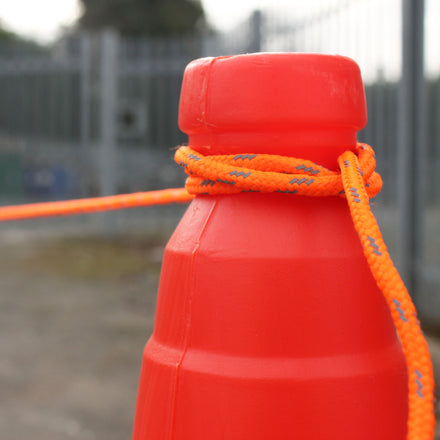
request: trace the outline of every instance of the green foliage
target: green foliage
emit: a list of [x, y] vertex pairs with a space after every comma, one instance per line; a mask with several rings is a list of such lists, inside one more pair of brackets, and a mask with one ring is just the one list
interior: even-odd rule
[[22, 54], [27, 53], [41, 53], [45, 51], [45, 48], [36, 42], [32, 40], [15, 33], [15, 32], [9, 30], [3, 26], [1, 19], [0, 20], [0, 42], [1, 46], [0, 50], [0, 54], [3, 55], [7, 54], [10, 55], [18, 53]]
[[13, 41], [18, 39], [18, 36], [14, 33], [5, 28], [2, 24], [2, 23], [0, 19], [0, 41]]
[[81, 0], [84, 12], [79, 22], [81, 27], [93, 30], [109, 27], [117, 29], [122, 35], [131, 36], [147, 35], [152, 36], [160, 36], [179, 35], [197, 32], [205, 22], [204, 12], [199, 0]]

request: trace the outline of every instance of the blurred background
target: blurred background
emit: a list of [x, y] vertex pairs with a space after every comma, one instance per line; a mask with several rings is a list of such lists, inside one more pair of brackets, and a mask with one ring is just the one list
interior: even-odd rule
[[[412, 293], [427, 332], [435, 364], [440, 365], [440, 117], [440, 3], [436, 0], [329, 0], [298, 1], [244, 0], [39, 0], [0, 0], [0, 205], [85, 197], [183, 186], [184, 174], [173, 162], [174, 148], [186, 140], [177, 125], [180, 86], [185, 66], [194, 58], [264, 51], [337, 53], [351, 57], [360, 65], [365, 83], [369, 120], [358, 139], [374, 146], [384, 186], [373, 207], [392, 255]], [[0, 431], [1, 439], [130, 439], [142, 349], [152, 329], [156, 292], [163, 247], [186, 206], [170, 206], [82, 216], [4, 223], [0, 225]]]

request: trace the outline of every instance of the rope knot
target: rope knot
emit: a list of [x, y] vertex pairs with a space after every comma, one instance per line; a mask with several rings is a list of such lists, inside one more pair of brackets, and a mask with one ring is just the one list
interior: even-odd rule
[[432, 365], [427, 344], [419, 325], [415, 308], [405, 286], [391, 260], [376, 221], [369, 205], [369, 198], [373, 197], [380, 191], [382, 184], [381, 176], [374, 171], [376, 163], [373, 149], [366, 144], [358, 143], [355, 152], [347, 151], [338, 157], [339, 172], [333, 171], [307, 160], [264, 154], [246, 154], [209, 156], [205, 157], [199, 153], [187, 147], [181, 147], [176, 153], [176, 161], [184, 167], [189, 177], [186, 183], [186, 190], [192, 194], [226, 194], [251, 191], [264, 192], [278, 192], [320, 197], [327, 196], [338, 196], [346, 198], [355, 229], [361, 242], [363, 251], [373, 276], [387, 303], [397, 331], [407, 363], [408, 371], [408, 401], [407, 440], [433, 440], [435, 421], [433, 411], [434, 386]]
[[[230, 194], [244, 192], [260, 192], [264, 193], [277, 192], [311, 196], [346, 196], [341, 177], [341, 172], [332, 171], [309, 160], [266, 154], [245, 154], [204, 156], [188, 147], [180, 147], [176, 153], [175, 158], [176, 162], [183, 167], [189, 176], [186, 183], [186, 190], [192, 194]], [[369, 198], [374, 197], [380, 191], [382, 184], [381, 176], [375, 171], [376, 163], [373, 149], [369, 145], [358, 143], [356, 149], [356, 153], [348, 151], [339, 157], [339, 164], [341, 168], [354, 167], [356, 172], [360, 174]]]

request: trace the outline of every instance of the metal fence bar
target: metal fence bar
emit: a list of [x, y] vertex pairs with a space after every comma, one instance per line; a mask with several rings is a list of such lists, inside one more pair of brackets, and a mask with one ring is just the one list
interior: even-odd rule
[[113, 31], [108, 30], [103, 33], [101, 39], [101, 106], [100, 110], [101, 118], [100, 162], [99, 166], [100, 178], [99, 184], [100, 188], [100, 195], [104, 196], [116, 194], [116, 180], [117, 140], [116, 125], [117, 97], [118, 39], [118, 35]]
[[423, 256], [422, 246], [423, 242], [424, 183], [425, 149], [425, 126], [424, 53], [424, 0], [402, 0], [402, 75], [400, 85], [399, 123], [398, 130], [399, 141], [397, 154], [398, 158], [398, 207], [399, 213], [398, 236], [398, 265], [403, 278], [411, 292], [416, 292], [420, 280], [419, 269]]
[[80, 85], [80, 143], [82, 148], [84, 149], [89, 146], [90, 142], [90, 85], [91, 63], [91, 42], [90, 37], [87, 33], [81, 36], [81, 62]]
[[250, 19], [250, 39], [249, 52], [260, 52], [262, 48], [263, 30], [263, 13], [259, 10], [255, 10], [252, 15]]

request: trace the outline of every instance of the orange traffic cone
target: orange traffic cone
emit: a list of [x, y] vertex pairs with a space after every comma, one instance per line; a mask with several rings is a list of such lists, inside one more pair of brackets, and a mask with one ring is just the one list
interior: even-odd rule
[[308, 159], [326, 168], [312, 166], [306, 160], [296, 166], [308, 177], [289, 178], [290, 189], [272, 193], [200, 194], [192, 202], [165, 249], [154, 332], [144, 351], [133, 440], [405, 440], [407, 431], [408, 392], [406, 364], [386, 302], [373, 277], [356, 234], [346, 201], [341, 197], [307, 197], [289, 194], [309, 186], [319, 173], [338, 171], [338, 157], [346, 150], [356, 151], [356, 134], [367, 122], [365, 97], [359, 69], [352, 60], [338, 56], [263, 53], [238, 56], [200, 59], [190, 64], [185, 72], [180, 105], [180, 128], [189, 135], [189, 145], [195, 152], [185, 158], [196, 163], [204, 156], [232, 155], [228, 160], [242, 164], [239, 170], [216, 180], [202, 179], [199, 184], [208, 190], [220, 184], [232, 190], [251, 176], [255, 168], [249, 164], [259, 155], [266, 154]]

